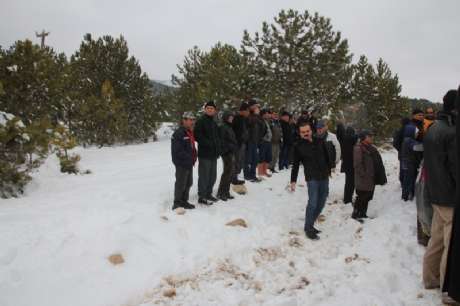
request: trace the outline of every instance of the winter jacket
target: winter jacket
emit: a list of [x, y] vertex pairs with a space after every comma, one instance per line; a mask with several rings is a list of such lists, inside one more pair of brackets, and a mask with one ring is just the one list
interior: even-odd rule
[[188, 169], [192, 168], [195, 163], [197, 157], [196, 154], [196, 150], [192, 131], [187, 131], [184, 127], [180, 127], [172, 134], [171, 145], [171, 150], [172, 160], [175, 166], [177, 166]]
[[404, 130], [404, 136], [401, 148], [400, 156], [401, 164], [402, 169], [406, 170], [412, 168], [418, 169], [419, 165], [421, 161], [421, 157], [420, 152], [415, 151], [415, 147], [422, 143], [416, 140], [416, 135], [417, 131], [416, 126], [412, 124], [407, 124]]
[[289, 122], [281, 121], [280, 122], [282, 133], [283, 145], [292, 146], [294, 142], [294, 135], [292, 129], [292, 128]]
[[336, 135], [339, 142], [341, 146], [343, 146], [343, 142], [345, 137], [346, 131], [345, 127], [343, 123], [338, 123], [336, 127]]
[[304, 166], [305, 181], [318, 180], [327, 180], [331, 172], [331, 169], [334, 165], [334, 160], [330, 161], [325, 142], [321, 139], [314, 137], [312, 143], [304, 139], [300, 139], [294, 146], [294, 161], [291, 173], [291, 181], [296, 183], [300, 164]]
[[238, 114], [234, 117], [232, 125], [239, 147], [243, 144], [247, 143], [249, 137], [247, 123], [248, 119]]
[[363, 191], [372, 191], [375, 189], [375, 185], [383, 185], [387, 182], [385, 169], [380, 155], [378, 151], [374, 146], [365, 144], [364, 143], [360, 143], [354, 146], [353, 162], [355, 171], [355, 186], [356, 190]]
[[335, 151], [335, 164], [336, 164], [340, 161], [341, 157], [341, 146], [338, 140], [336, 135], [330, 132], [327, 132], [326, 140], [327, 142], [331, 142]]
[[272, 132], [269, 121], [267, 120], [263, 120], [263, 123], [265, 126], [264, 130], [263, 128], [264, 134], [262, 138], [262, 141], [266, 142], [270, 142], [271, 144], [272, 138]]
[[353, 150], [358, 140], [358, 138], [356, 134], [354, 129], [352, 127], [348, 127], [345, 132], [344, 136], [343, 137], [341, 149], [342, 149], [342, 153], [341, 155], [342, 157], [341, 172], [345, 173], [354, 171], [353, 162]]
[[262, 139], [265, 134], [265, 130], [266, 128], [262, 118], [258, 115], [254, 114], [250, 114], [248, 118], [248, 132], [249, 136], [248, 139], [248, 143], [259, 145], [262, 140]]
[[196, 140], [198, 144], [198, 157], [208, 159], [217, 159], [220, 154], [220, 137], [219, 128], [213, 117], [203, 115], [196, 123], [194, 131]]
[[228, 154], [235, 154], [238, 149], [238, 143], [234, 132], [231, 124], [227, 122], [224, 122], [220, 127], [220, 131], [222, 147], [221, 152], [223, 157], [224, 156]]
[[427, 173], [427, 183], [428, 191], [432, 204], [449, 207], [455, 207], [456, 183], [456, 135], [455, 118], [450, 114], [444, 112], [440, 112], [437, 119], [429, 129], [424, 138], [424, 163]]
[[280, 123], [278, 120], [274, 120], [271, 122], [272, 140], [272, 144], [280, 144], [282, 140], [282, 132]]

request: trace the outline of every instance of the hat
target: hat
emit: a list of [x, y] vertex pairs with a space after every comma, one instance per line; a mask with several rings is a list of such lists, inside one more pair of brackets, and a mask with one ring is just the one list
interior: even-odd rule
[[414, 109], [412, 113], [412, 115], [420, 114], [424, 114], [424, 112], [420, 109], [416, 108], [418, 109]]
[[271, 111], [268, 109], [265, 108], [261, 110], [260, 115], [262, 116], [266, 114], [271, 114]]
[[250, 99], [248, 103], [248, 106], [251, 107], [255, 105], [259, 105], [259, 103], [254, 99]]
[[323, 120], [319, 120], [316, 125], [317, 130], [318, 129], [326, 127], [326, 122]]
[[211, 100], [207, 102], [206, 103], [204, 107], [206, 108], [207, 107], [212, 107], [217, 108], [217, 107], [214, 101], [212, 100]]
[[371, 131], [367, 130], [362, 130], [359, 134], [358, 136], [361, 141], [365, 139], [368, 136], [373, 136], [373, 133]]
[[285, 116], [289, 116], [290, 117], [291, 116], [289, 112], [285, 111], [284, 110], [281, 114], [281, 117]]
[[186, 113], [185, 111], [182, 115], [182, 119], [195, 119], [195, 115], [192, 112], [188, 111]]
[[449, 90], [445, 95], [443, 98], [443, 110], [446, 112], [450, 112], [454, 110], [455, 108], [455, 102], [457, 95], [457, 90]]
[[234, 116], [234, 113], [231, 111], [224, 111], [222, 115], [222, 120], [225, 122], [227, 122], [229, 117]]
[[239, 110], [242, 111], [247, 111], [249, 108], [249, 106], [247, 102], [242, 102], [240, 107]]

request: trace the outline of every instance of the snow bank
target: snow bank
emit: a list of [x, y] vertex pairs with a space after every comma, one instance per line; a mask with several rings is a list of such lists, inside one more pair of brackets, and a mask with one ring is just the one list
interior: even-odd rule
[[[370, 203], [369, 215], [375, 218], [362, 225], [351, 219], [351, 207], [340, 202], [344, 181], [343, 175], [336, 174], [331, 183], [331, 194], [324, 212], [325, 220], [319, 224], [321, 241], [306, 240], [302, 232], [306, 199], [306, 185], [300, 180], [296, 193], [288, 193], [285, 188], [289, 180], [289, 172], [285, 171], [259, 184], [248, 183], [249, 194], [228, 202], [220, 202], [211, 207], [200, 207], [181, 216], [171, 212], [174, 172], [170, 159], [170, 143], [166, 136], [160, 142], [113, 148], [77, 150], [82, 156], [81, 167], [93, 171], [91, 175], [80, 176], [61, 174], [52, 156], [39, 171], [23, 198], [0, 201], [0, 306], [28, 306], [193, 305], [438, 305], [439, 297], [436, 292], [423, 290], [421, 282], [421, 262], [424, 249], [416, 244], [415, 204], [401, 202], [397, 182], [397, 159], [393, 152], [383, 154], [391, 184], [376, 190], [376, 199]], [[225, 226], [227, 222], [241, 217], [248, 223], [248, 228]], [[125, 262], [116, 266], [107, 261], [111, 254], [121, 254]], [[196, 202], [197, 176], [195, 172], [191, 202]], [[174, 290], [175, 298], [163, 296], [166, 290]]]

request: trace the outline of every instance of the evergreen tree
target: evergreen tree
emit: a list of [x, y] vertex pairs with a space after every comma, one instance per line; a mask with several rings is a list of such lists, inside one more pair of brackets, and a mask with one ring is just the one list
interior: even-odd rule
[[316, 13], [312, 15], [307, 11], [300, 13], [292, 9], [287, 11], [282, 10], [271, 24], [263, 22], [261, 35], [257, 31], [253, 37], [245, 30], [242, 45], [242, 53], [251, 67], [251, 77], [259, 97], [273, 105], [278, 106], [288, 105], [288, 109], [295, 110], [306, 108], [325, 114], [342, 99], [347, 85], [351, 76], [350, 71], [351, 54], [349, 53], [347, 40], [342, 39], [340, 32], [333, 31], [330, 19], [323, 17]]

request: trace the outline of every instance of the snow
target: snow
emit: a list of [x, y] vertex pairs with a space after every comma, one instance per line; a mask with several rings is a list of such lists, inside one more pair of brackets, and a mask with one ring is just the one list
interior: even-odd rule
[[18, 66], [16, 65], [11, 65], [13, 66], [8, 66], [7, 69], [8, 70], [11, 72], [17, 72], [18, 68]]
[[7, 122], [13, 119], [14, 119], [15, 116], [9, 113], [8, 113], [1, 111], [0, 112], [0, 126], [6, 126]]
[[[247, 183], [249, 192], [246, 196], [237, 195], [235, 200], [204, 207], [178, 215], [171, 211], [174, 177], [174, 171], [170, 161], [170, 141], [165, 135], [159, 142], [112, 148], [79, 148], [74, 151], [82, 156], [80, 168], [92, 170], [91, 175], [66, 175], [60, 173], [56, 156], [50, 156], [28, 187], [24, 197], [0, 201], [0, 306], [89, 306], [213, 305], [438, 305], [440, 298], [438, 292], [423, 290], [421, 282], [421, 264], [424, 248], [416, 244], [415, 203], [402, 203], [397, 180], [397, 160], [395, 152], [387, 152], [383, 155], [391, 184], [377, 188], [375, 200], [370, 203], [369, 215], [375, 218], [362, 225], [350, 218], [351, 207], [340, 202], [344, 181], [343, 174], [334, 174], [331, 184], [331, 193], [324, 212], [325, 220], [317, 225], [322, 231], [320, 241], [308, 241], [302, 233], [306, 196], [305, 183], [299, 180], [297, 191], [293, 193], [286, 190], [290, 172], [284, 171], [258, 184]], [[111, 254], [121, 254], [126, 262], [115, 267], [107, 259]], [[235, 218], [244, 218], [249, 228], [224, 226]], [[196, 202], [197, 175], [195, 166], [194, 185], [191, 192], [191, 202]], [[166, 298], [162, 293], [174, 286], [176, 291], [175, 298]]]

